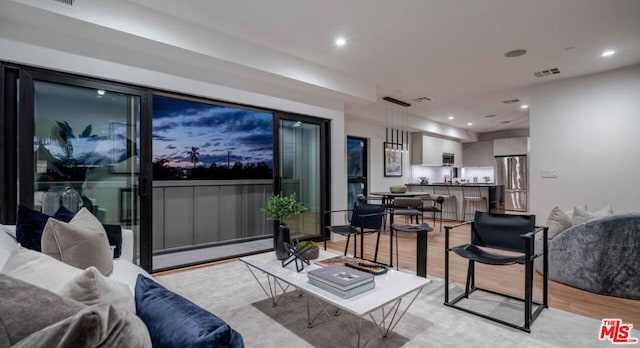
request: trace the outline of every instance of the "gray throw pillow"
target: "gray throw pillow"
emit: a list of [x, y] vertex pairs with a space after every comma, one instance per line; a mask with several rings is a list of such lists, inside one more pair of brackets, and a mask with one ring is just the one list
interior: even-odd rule
[[43, 231], [41, 242], [42, 252], [65, 263], [81, 269], [85, 269], [92, 266], [96, 267], [103, 275], [107, 276], [113, 271], [113, 252], [110, 247], [106, 233], [101, 223], [86, 208], [82, 208], [68, 224], [64, 222], [53, 219], [49, 219]]
[[12, 347], [17, 348], [51, 347], [62, 348], [95, 347], [118, 347], [141, 348], [153, 347], [147, 330], [143, 322], [132, 313], [118, 309], [110, 305], [101, 304], [87, 307], [71, 317], [49, 326], [30, 335]]
[[0, 293], [2, 297], [0, 304], [0, 346], [4, 347], [7, 340], [11, 346], [33, 333], [55, 323], [70, 317], [82, 310], [85, 306], [77, 302], [65, 299], [47, 290], [0, 273]]

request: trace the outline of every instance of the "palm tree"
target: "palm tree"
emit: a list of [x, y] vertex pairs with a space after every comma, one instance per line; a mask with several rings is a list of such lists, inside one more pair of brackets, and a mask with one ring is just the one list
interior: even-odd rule
[[191, 151], [188, 151], [187, 153], [190, 157], [192, 163], [193, 163], [195, 169], [196, 164], [199, 160], [199, 155], [200, 155], [198, 151], [199, 149], [199, 147], [191, 147]]

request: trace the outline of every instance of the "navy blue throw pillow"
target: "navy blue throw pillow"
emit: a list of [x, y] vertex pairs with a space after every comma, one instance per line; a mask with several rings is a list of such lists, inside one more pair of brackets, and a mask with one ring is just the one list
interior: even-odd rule
[[[23, 247], [41, 252], [41, 239], [43, 230], [48, 220], [51, 216], [21, 205], [18, 208], [18, 212], [16, 228], [16, 239]], [[52, 217], [60, 221], [69, 222], [73, 218], [74, 213], [61, 206]]]
[[206, 347], [227, 347], [240, 348], [244, 347], [242, 336], [226, 324], [223, 320], [181, 296], [170, 291], [153, 280], [138, 274], [135, 290], [136, 313], [146, 325], [154, 348], [189, 347], [193, 348]]

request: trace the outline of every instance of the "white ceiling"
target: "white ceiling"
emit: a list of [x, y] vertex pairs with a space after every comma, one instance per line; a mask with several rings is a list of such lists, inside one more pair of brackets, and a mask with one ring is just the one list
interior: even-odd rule
[[[517, 98], [528, 104], [528, 86], [549, 81], [607, 70], [640, 62], [640, 1], [636, 0], [516, 0], [317, 0], [313, 1], [285, 0], [258, 1], [254, 0], [192, 0], [185, 2], [170, 0], [129, 0], [138, 4], [201, 26], [317, 64], [376, 84], [378, 98], [389, 96], [411, 103], [410, 113], [476, 132], [485, 132], [505, 129], [528, 128], [528, 111], [519, 109], [520, 104], [504, 105], [501, 100]], [[536, 78], [532, 72], [556, 67], [560, 69], [561, 75]], [[529, 53], [517, 58], [504, 58], [503, 53], [514, 49], [526, 49]], [[332, 42], [340, 34], [347, 39], [347, 46], [337, 48]], [[612, 57], [603, 58], [599, 55], [606, 49], [614, 49], [618, 52]], [[359, 104], [347, 104], [347, 112], [358, 114]], [[435, 98], [430, 102], [416, 103], [413, 99], [425, 96]], [[446, 118], [450, 115], [456, 116], [452, 122]], [[494, 118], [484, 118], [490, 114], [496, 114]], [[377, 101], [383, 109], [385, 102]]]

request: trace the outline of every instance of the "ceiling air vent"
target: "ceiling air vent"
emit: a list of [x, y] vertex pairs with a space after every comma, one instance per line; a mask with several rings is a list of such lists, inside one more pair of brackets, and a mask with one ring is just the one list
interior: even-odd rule
[[76, 0], [52, 0], [55, 2], [66, 5], [71, 6], [73, 6], [75, 1]]
[[421, 97], [414, 99], [414, 101], [419, 102], [432, 101], [433, 99], [433, 98], [426, 96], [422, 97]]
[[518, 99], [512, 99], [508, 100], [503, 100], [502, 103], [505, 104], [509, 104], [518, 103], [521, 101]]
[[553, 68], [549, 69], [536, 72], [534, 72], [534, 75], [539, 78], [539, 77], [543, 77], [553, 75], [559, 74], [560, 72], [558, 68]]
[[492, 118], [497, 116], [494, 114], [488, 114], [490, 115], [486, 115], [483, 117], [488, 118]]

